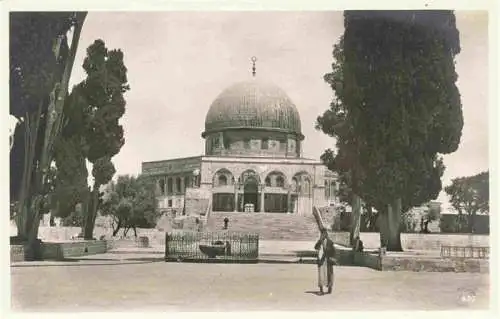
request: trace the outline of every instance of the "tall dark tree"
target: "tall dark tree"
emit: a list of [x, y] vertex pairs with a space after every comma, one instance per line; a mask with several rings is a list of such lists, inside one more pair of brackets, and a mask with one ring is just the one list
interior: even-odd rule
[[[96, 40], [87, 50], [87, 55], [82, 65], [87, 75], [86, 79], [74, 88], [65, 108], [68, 115], [68, 120], [65, 127], [65, 134], [60, 143], [61, 156], [69, 156], [73, 159], [59, 161], [57, 165], [66, 166], [66, 171], [79, 170], [75, 176], [68, 175], [61, 179], [61, 188], [72, 197], [66, 199], [69, 206], [61, 213], [64, 218], [76, 203], [83, 203], [84, 221], [82, 230], [85, 239], [92, 239], [95, 222], [100, 201], [99, 197], [100, 187], [108, 183], [116, 172], [111, 160], [120, 150], [124, 143], [123, 127], [118, 122], [125, 112], [125, 103], [124, 94], [129, 88], [126, 74], [127, 70], [123, 62], [123, 54], [121, 50], [108, 50], [102, 40]], [[82, 187], [82, 183], [86, 184], [87, 168], [85, 164], [87, 160], [92, 164], [93, 185], [87, 191]], [[73, 186], [73, 190], [69, 190], [66, 186], [62, 185], [64, 181]]]
[[[10, 14], [10, 115], [14, 116], [18, 121], [14, 134], [10, 154], [10, 190], [11, 203], [15, 203], [15, 218], [19, 240], [29, 243], [26, 250], [29, 258], [32, 258], [37, 236], [41, 213], [45, 211], [47, 198], [44, 194], [44, 184], [51, 183], [50, 170], [53, 152], [53, 145], [60, 131], [62, 107], [66, 97], [72, 68], [82, 26], [86, 16], [86, 12], [54, 12], [50, 13], [32, 12], [16, 12]], [[73, 28], [73, 35], [69, 46], [67, 37], [68, 31]]]
[[378, 210], [382, 245], [393, 251], [402, 250], [400, 239], [400, 221], [402, 213], [437, 197], [442, 187], [441, 182], [444, 166], [440, 154], [447, 154], [455, 151], [460, 141], [463, 119], [459, 93], [455, 84], [457, 77], [453, 61], [460, 48], [454, 13], [450, 11], [346, 11], [344, 15], [345, 31], [341, 40], [334, 48], [333, 71], [325, 75], [325, 79], [335, 92], [335, 98], [326, 112], [318, 118], [317, 127], [327, 134], [336, 138], [337, 152], [328, 149], [325, 164], [337, 171], [350, 173], [352, 191]]
[[478, 214], [489, 214], [489, 172], [483, 172], [476, 175], [467, 177], [462, 177], [453, 179], [451, 184], [445, 187], [445, 191], [450, 197], [450, 202], [453, 208], [457, 210], [460, 215], [467, 215], [468, 232], [474, 233], [475, 217]]

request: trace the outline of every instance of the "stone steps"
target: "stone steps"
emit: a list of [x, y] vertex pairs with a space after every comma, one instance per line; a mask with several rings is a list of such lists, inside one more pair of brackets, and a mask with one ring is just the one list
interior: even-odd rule
[[277, 240], [300, 241], [315, 241], [318, 237], [318, 229], [312, 216], [301, 216], [288, 214], [270, 213], [227, 213], [213, 212], [207, 224], [206, 230], [211, 231], [216, 231], [222, 229], [224, 218], [229, 218], [229, 230], [236, 232], [246, 232], [259, 234], [259, 240]]

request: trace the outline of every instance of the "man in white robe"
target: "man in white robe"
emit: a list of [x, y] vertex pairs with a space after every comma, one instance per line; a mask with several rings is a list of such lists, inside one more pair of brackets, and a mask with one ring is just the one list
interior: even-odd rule
[[333, 241], [329, 237], [326, 229], [322, 229], [321, 232], [320, 238], [317, 242], [314, 247], [318, 252], [317, 256], [318, 278], [318, 284], [321, 294], [324, 294], [324, 287], [328, 288], [328, 294], [332, 293], [334, 276], [333, 271], [334, 260], [335, 254], [335, 249]]

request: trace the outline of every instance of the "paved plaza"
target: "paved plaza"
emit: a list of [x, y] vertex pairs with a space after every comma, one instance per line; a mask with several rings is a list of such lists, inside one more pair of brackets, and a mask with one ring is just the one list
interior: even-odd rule
[[[34, 265], [19, 264], [11, 268], [12, 288], [12, 311], [66, 311], [70, 312], [85, 311], [183, 311], [310, 310], [442, 310], [487, 309], [489, 304], [489, 278], [488, 274], [408, 272], [383, 272], [361, 267], [335, 267], [335, 288], [332, 295], [317, 296], [315, 265], [300, 264], [210, 264], [164, 263], [160, 254], [141, 254], [121, 256], [117, 254], [103, 254], [63, 263], [57, 262], [44, 262]], [[458, 301], [463, 291], [475, 292], [475, 298], [466, 306]]]

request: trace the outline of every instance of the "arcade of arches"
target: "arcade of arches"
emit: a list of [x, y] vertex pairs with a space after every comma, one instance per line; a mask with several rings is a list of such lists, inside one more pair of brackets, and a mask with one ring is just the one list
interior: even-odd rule
[[312, 193], [311, 176], [305, 172], [300, 172], [295, 174], [290, 181], [287, 181], [285, 174], [279, 171], [273, 171], [267, 174], [264, 180], [253, 170], [247, 170], [236, 178], [228, 169], [221, 169], [214, 174], [212, 191], [213, 197], [213, 211], [230, 212], [259, 212], [282, 213], [293, 213], [297, 211], [299, 202], [312, 199]]

